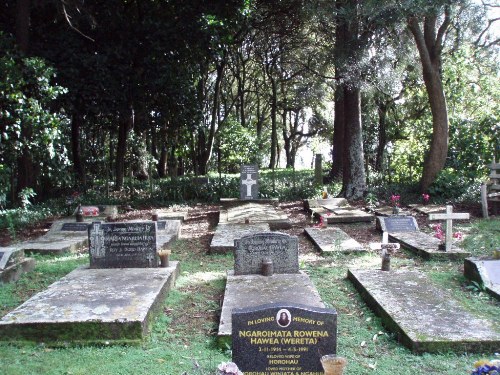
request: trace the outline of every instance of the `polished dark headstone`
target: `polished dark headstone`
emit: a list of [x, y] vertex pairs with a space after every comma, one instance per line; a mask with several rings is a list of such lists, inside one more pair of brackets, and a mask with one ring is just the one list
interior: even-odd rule
[[324, 374], [320, 361], [321, 356], [328, 354], [336, 354], [337, 336], [337, 314], [335, 310], [287, 303], [277, 303], [258, 306], [250, 308], [234, 309], [232, 315], [232, 359], [243, 373], [268, 374], [299, 374], [320, 375]]
[[157, 253], [157, 234], [156, 222], [140, 222], [108, 223], [94, 222], [89, 229], [89, 241], [90, 263], [90, 268], [147, 268], [159, 266], [159, 259]]
[[377, 228], [384, 232], [388, 232], [392, 233], [399, 232], [414, 232], [419, 230], [416, 220], [413, 216], [391, 216], [387, 217], [381, 216], [377, 216]]
[[264, 259], [270, 259], [273, 263], [274, 273], [299, 273], [298, 254], [298, 240], [296, 236], [291, 236], [283, 233], [273, 232], [266, 232], [248, 235], [234, 241], [235, 245], [235, 260], [234, 275], [260, 274], [262, 270], [262, 264]]

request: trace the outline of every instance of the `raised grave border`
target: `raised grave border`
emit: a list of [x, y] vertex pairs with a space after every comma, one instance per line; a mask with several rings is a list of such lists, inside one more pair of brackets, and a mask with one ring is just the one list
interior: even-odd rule
[[452, 351], [461, 352], [494, 352], [500, 345], [500, 326], [494, 322], [474, 316], [463, 308], [452, 296], [448, 291], [436, 287], [424, 274], [417, 271], [400, 270], [396, 271], [366, 270], [356, 270], [348, 269], [348, 278], [354, 285], [370, 308], [381, 317], [384, 325], [391, 331], [396, 333], [399, 341], [416, 353], [428, 352], [437, 353]]
[[320, 228], [314, 227], [304, 227], [304, 233], [323, 254], [330, 254], [342, 252], [342, 253], [359, 252], [367, 251], [361, 244], [339, 228], [335, 227]]
[[464, 276], [471, 280], [479, 283], [483, 283], [487, 291], [494, 297], [500, 301], [500, 259], [470, 257], [465, 259], [464, 260]]
[[51, 285], [44, 291], [37, 294], [17, 308], [6, 315], [0, 321], [0, 341], [10, 341], [19, 342], [23, 341], [42, 342], [51, 346], [90, 344], [103, 343], [109, 344], [138, 343], [147, 335], [152, 319], [158, 312], [179, 274], [179, 262], [171, 262], [168, 268], [140, 269], [136, 268], [122, 269], [90, 269], [86, 267], [80, 267]]

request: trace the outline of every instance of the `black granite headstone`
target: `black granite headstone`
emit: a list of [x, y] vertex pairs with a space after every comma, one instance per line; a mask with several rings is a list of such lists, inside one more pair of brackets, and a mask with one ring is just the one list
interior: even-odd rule
[[258, 178], [259, 178], [258, 171], [258, 165], [242, 165], [240, 168], [240, 199], [245, 200], [254, 200], [258, 198], [259, 190]]
[[61, 226], [61, 231], [87, 231], [89, 227], [89, 223], [79, 222], [69, 222], [67, 223], [63, 223], [62, 228]]
[[397, 232], [414, 232], [419, 230], [416, 220], [413, 216], [396, 216], [384, 217], [380, 216], [382, 217], [377, 217], [378, 229], [384, 232], [396, 233]]
[[99, 222], [94, 222], [89, 228], [89, 242], [90, 264], [90, 268], [150, 268], [159, 266], [159, 258], [157, 253], [156, 222], [103, 223]]
[[293, 304], [281, 304], [277, 303], [248, 308], [234, 309], [232, 313], [232, 359], [244, 374], [256, 374], [269, 375], [273, 374], [320, 375], [324, 374], [320, 361], [321, 356], [329, 354], [336, 354], [337, 336], [337, 312], [333, 309], [325, 309]]
[[235, 260], [234, 275], [258, 274], [262, 274], [262, 264], [264, 260], [272, 260], [274, 273], [299, 273], [298, 254], [298, 241], [297, 237], [277, 232], [265, 232], [252, 234], [234, 240], [235, 248], [234, 254]]

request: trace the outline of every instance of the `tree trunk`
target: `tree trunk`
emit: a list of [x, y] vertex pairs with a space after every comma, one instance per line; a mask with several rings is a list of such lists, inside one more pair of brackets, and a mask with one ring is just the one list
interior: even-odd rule
[[345, 154], [347, 163], [344, 164], [343, 185], [342, 190], [346, 199], [361, 199], [366, 191], [366, 177], [364, 163], [364, 158], [362, 132], [361, 109], [361, 97], [359, 87], [348, 88], [344, 91], [345, 99], [345, 104], [344, 108], [345, 112], [345, 140], [347, 148]]
[[388, 108], [387, 104], [381, 99], [377, 100], [378, 122], [378, 142], [376, 158], [375, 165], [375, 170], [381, 173], [383, 166], [383, 162], [384, 152], [387, 141], [386, 127], [387, 113]]
[[82, 163], [81, 156], [81, 138], [80, 131], [83, 120], [82, 114], [79, 112], [73, 114], [71, 125], [71, 140], [72, 154], [73, 166], [75, 181], [75, 188], [85, 190], [86, 181], [84, 167]]
[[277, 156], [277, 96], [277, 86], [276, 82], [274, 78], [270, 77], [271, 83], [272, 94], [271, 99], [271, 142], [270, 157], [269, 168], [274, 169], [276, 164]]
[[118, 140], [117, 148], [116, 153], [115, 173], [116, 183], [116, 189], [119, 190], [123, 187], [125, 170], [125, 157], [127, 149], [127, 142], [128, 132], [132, 129], [133, 125], [133, 109], [130, 107], [128, 112], [123, 114], [119, 119]]
[[429, 151], [424, 160], [423, 172], [420, 184], [420, 188], [422, 192], [427, 191], [429, 187], [435, 180], [439, 173], [444, 167], [448, 151], [448, 142], [449, 140], [447, 106], [441, 76], [441, 59], [443, 44], [443, 38], [451, 22], [448, 6], [445, 9], [445, 16], [442, 24], [436, 32], [437, 16], [429, 16], [424, 19], [424, 30], [423, 33], [416, 18], [410, 18], [408, 21], [408, 26], [414, 37], [418, 49], [423, 71], [423, 77], [430, 104], [432, 116], [433, 130]]
[[29, 47], [29, 36], [30, 16], [30, 12], [31, 0], [17, 0], [16, 7], [16, 21], [15, 28], [16, 38], [16, 42], [21, 52], [25, 55], [28, 53]]
[[339, 180], [343, 172], [343, 160], [345, 140], [345, 119], [343, 86], [339, 85], [335, 91], [335, 98], [334, 127], [332, 157], [332, 168], [329, 176], [335, 180]]

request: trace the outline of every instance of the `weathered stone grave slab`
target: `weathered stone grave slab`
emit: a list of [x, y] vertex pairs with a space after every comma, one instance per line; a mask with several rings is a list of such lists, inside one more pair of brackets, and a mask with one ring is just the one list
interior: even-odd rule
[[181, 228], [182, 220], [167, 219], [169, 220], [161, 220], [157, 221], [157, 250], [165, 249], [174, 241], [178, 239], [181, 234]]
[[234, 309], [232, 315], [232, 360], [244, 374], [270, 374], [274, 373], [299, 375], [306, 374], [323, 374], [323, 370], [320, 360], [321, 356], [327, 354], [336, 354], [337, 315], [335, 310], [310, 307], [289, 303], [275, 303], [250, 308]]
[[90, 268], [150, 268], [159, 266], [159, 258], [157, 252], [157, 222], [134, 222], [108, 223], [94, 222], [89, 229], [89, 242]]
[[238, 308], [253, 307], [270, 303], [296, 303], [309, 306], [324, 308], [325, 306], [319, 294], [308, 276], [302, 272], [294, 274], [274, 274], [273, 276], [251, 275], [244, 275], [236, 276], [233, 271], [229, 271], [228, 273], [218, 333], [218, 337], [221, 344], [226, 343], [230, 343], [232, 330], [232, 318], [231, 316], [233, 309]]
[[427, 215], [437, 213], [445, 213], [446, 211], [446, 207], [445, 205], [441, 205], [427, 204], [426, 205], [422, 204], [410, 204], [407, 206], [418, 212], [422, 214], [426, 214]]
[[106, 342], [117, 343], [142, 340], [147, 333], [149, 325], [155, 314], [156, 310], [160, 308], [167, 294], [174, 284], [179, 272], [179, 262], [170, 262], [170, 267], [149, 269], [130, 268], [126, 269], [90, 269], [83, 267], [75, 270], [50, 286], [44, 291], [37, 294], [20, 306], [0, 319], [0, 341], [33, 341], [60, 344], [70, 343], [74, 344]]
[[307, 275], [299, 271], [298, 260], [298, 241], [297, 237], [279, 233], [270, 232], [246, 236], [235, 241], [235, 260], [234, 271], [229, 271], [228, 274], [222, 309], [218, 335], [221, 344], [231, 340], [231, 315], [234, 308], [253, 307], [270, 303], [295, 303], [315, 307], [325, 307], [317, 291]]
[[444, 260], [451, 259], [463, 259], [471, 255], [457, 246], [452, 246], [449, 252], [440, 249], [441, 241], [437, 238], [425, 233], [419, 231], [418, 224], [413, 216], [401, 216], [397, 215], [388, 217], [377, 216], [377, 229], [388, 233], [390, 242], [398, 242], [403, 247], [426, 259]]
[[248, 165], [241, 165], [240, 170], [240, 199], [245, 200], [251, 200], [258, 199], [259, 193], [259, 172], [258, 165], [252, 164]]
[[364, 222], [368, 222], [373, 221], [374, 215], [368, 212], [352, 207], [348, 206], [344, 207], [337, 207], [329, 205], [325, 205], [321, 207], [323, 208], [313, 209], [314, 214], [322, 219], [324, 223], [331, 224], [343, 223]]
[[163, 209], [159, 209], [155, 211], [158, 216], [158, 221], [165, 220], [180, 220], [181, 222], [186, 220], [188, 216], [188, 211], [190, 210], [186, 207], [178, 207], [180, 208], [172, 207], [174, 208]]
[[258, 274], [262, 273], [262, 264], [265, 259], [271, 260], [273, 264], [273, 273], [299, 273], [298, 256], [298, 237], [292, 236], [282, 233], [274, 232], [265, 232], [244, 236], [240, 239], [235, 239], [235, 250], [234, 254], [235, 260], [234, 271], [235, 275]]
[[268, 223], [272, 230], [287, 229], [291, 228], [291, 223], [287, 215], [281, 209], [268, 204], [262, 204], [251, 202], [238, 206], [229, 208], [226, 210], [221, 210], [219, 222], [222, 223], [245, 223], [247, 222], [251, 224], [256, 223]]
[[500, 342], [500, 325], [496, 322], [475, 316], [461, 306], [458, 301], [454, 299], [450, 293], [437, 287], [422, 273], [415, 271], [400, 270], [388, 272], [377, 270], [354, 270], [348, 269], [348, 275], [349, 279], [359, 291], [366, 302], [382, 319], [384, 325], [393, 332], [397, 333], [399, 341], [415, 352], [446, 352], [450, 350], [461, 352], [488, 352], [498, 349]]
[[319, 208], [324, 207], [322, 206], [327, 205], [335, 207], [340, 207], [349, 206], [348, 201], [344, 198], [330, 198], [326, 199], [312, 199], [304, 200], [304, 208], [307, 212], [312, 213], [312, 209]]
[[210, 245], [210, 253], [220, 253], [233, 252], [235, 248], [234, 245], [234, 241], [243, 237], [244, 236], [261, 232], [270, 232], [270, 227], [268, 223], [239, 224], [224, 223], [220, 223], [217, 227]]
[[[374, 209], [374, 213], [378, 216], [390, 216], [395, 214], [394, 212], [394, 208], [390, 206], [379, 206], [381, 207], [377, 207]], [[400, 207], [397, 214], [405, 216], [410, 214], [409, 211], [404, 208]]]
[[339, 228], [333, 227], [322, 228], [308, 227], [303, 230], [311, 240], [319, 249], [322, 253], [353, 252], [359, 252], [366, 251], [361, 244]]
[[4, 247], [0, 249], [0, 283], [7, 283], [16, 281], [23, 273], [32, 271], [35, 266], [35, 260], [31, 258], [24, 258], [24, 250], [12, 247]]
[[488, 292], [496, 298], [500, 300], [500, 259], [487, 259], [473, 258], [474, 257], [464, 259], [464, 275], [469, 279], [483, 284]]

